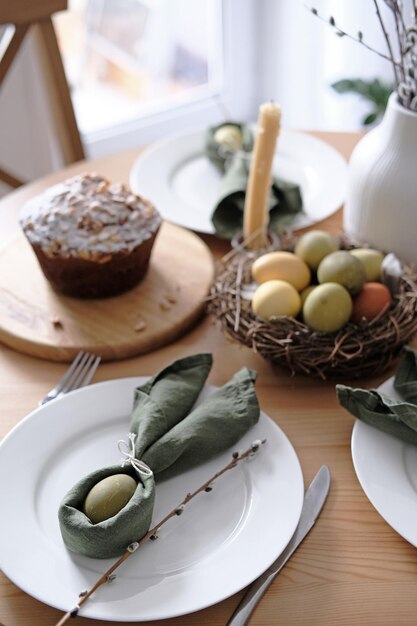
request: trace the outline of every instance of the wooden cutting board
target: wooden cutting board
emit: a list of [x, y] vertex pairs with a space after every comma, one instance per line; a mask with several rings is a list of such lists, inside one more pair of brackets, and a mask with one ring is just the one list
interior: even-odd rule
[[214, 276], [214, 263], [208, 247], [197, 235], [165, 221], [162, 226], [155, 242], [148, 271], [143, 281], [135, 289], [116, 297], [94, 300], [83, 300], [57, 294], [51, 288], [40, 269], [34, 253], [22, 233], [0, 250], [0, 341], [21, 352], [54, 361], [71, 361], [80, 349], [90, 351], [107, 360], [119, 360], [152, 350], [172, 341], [186, 331], [204, 311], [204, 300]]

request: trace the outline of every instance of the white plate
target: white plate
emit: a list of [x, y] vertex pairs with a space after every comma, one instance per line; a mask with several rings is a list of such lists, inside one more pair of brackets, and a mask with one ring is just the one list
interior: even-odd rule
[[[372, 504], [389, 525], [399, 534], [417, 548], [417, 526], [415, 522], [417, 518], [417, 447], [403, 442], [359, 420], [355, 421], [352, 436], [352, 455], [354, 467], [361, 486]], [[394, 390], [392, 378], [379, 387], [379, 391], [393, 398], [398, 398], [398, 394]]]
[[[237, 445], [241, 451], [255, 439], [267, 437], [268, 442], [253, 460], [242, 463], [217, 481], [212, 492], [200, 495], [188, 505], [182, 516], [172, 520], [163, 527], [157, 541], [148, 543], [118, 570], [116, 580], [98, 591], [80, 611], [80, 615], [92, 618], [124, 622], [163, 619], [195, 611], [216, 603], [240, 590], [262, 573], [284, 549], [297, 525], [303, 500], [303, 477], [296, 454], [286, 436], [271, 419], [262, 414], [258, 424]], [[0, 445], [0, 500], [3, 504], [0, 519], [0, 566], [8, 577], [23, 590], [41, 601], [65, 611], [73, 607], [80, 592], [90, 586], [114, 561], [92, 559], [68, 552], [61, 539], [57, 517], [59, 503], [66, 491], [81, 477], [93, 470], [120, 461], [116, 443], [127, 435], [134, 387], [146, 379], [128, 378], [101, 383], [82, 389], [34, 411], [13, 429]], [[228, 452], [197, 468], [157, 486], [154, 521], [158, 520], [231, 458]], [[206, 387], [202, 398], [214, 388]]]
[[[134, 163], [130, 175], [130, 185], [134, 191], [151, 200], [157, 207], [164, 218], [182, 226], [204, 233], [215, 234], [211, 219], [222, 176], [203, 154], [204, 130], [194, 130], [171, 136], [156, 143], [144, 152]], [[273, 166], [274, 172], [287, 180], [300, 184], [304, 205], [304, 215], [299, 215], [294, 219], [293, 228], [305, 227], [327, 218], [343, 204], [346, 195], [347, 165], [340, 153], [324, 142], [309, 135], [283, 129], [280, 134]]]

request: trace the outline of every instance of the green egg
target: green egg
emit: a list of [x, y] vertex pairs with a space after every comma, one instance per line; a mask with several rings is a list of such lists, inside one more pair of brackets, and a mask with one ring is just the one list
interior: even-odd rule
[[357, 258], [348, 252], [340, 250], [332, 253], [328, 255], [321, 261], [317, 271], [317, 276], [319, 283], [338, 283], [347, 289], [351, 295], [357, 294], [360, 290], [365, 280], [365, 269], [363, 263]]
[[83, 507], [83, 511], [92, 522], [96, 524], [116, 515], [129, 501], [136, 490], [137, 484], [135, 480], [130, 476], [126, 474], [114, 474], [100, 481], [94, 485], [87, 495]]
[[328, 232], [320, 230], [312, 230], [301, 236], [297, 242], [295, 248], [295, 254], [306, 262], [310, 268], [315, 271], [324, 257], [331, 253], [336, 251], [339, 249], [339, 245], [335, 238]]
[[319, 332], [328, 333], [336, 332], [348, 322], [352, 312], [352, 299], [348, 291], [341, 284], [328, 282], [317, 286], [306, 297], [303, 308], [303, 317], [306, 324], [311, 328]]

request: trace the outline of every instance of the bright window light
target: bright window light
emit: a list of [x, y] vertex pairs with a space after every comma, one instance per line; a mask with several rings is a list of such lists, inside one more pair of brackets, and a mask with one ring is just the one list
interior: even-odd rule
[[78, 124], [82, 133], [87, 134], [123, 125], [156, 112], [165, 110], [215, 94], [221, 87], [223, 78], [221, 22], [220, 3], [211, 0], [122, 0], [69, 0], [69, 10], [57, 16], [55, 22], [68, 78], [70, 82]]

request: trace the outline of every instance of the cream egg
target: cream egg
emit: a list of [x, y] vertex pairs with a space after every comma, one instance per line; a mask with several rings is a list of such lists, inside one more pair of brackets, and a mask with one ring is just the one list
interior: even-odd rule
[[261, 284], [255, 292], [252, 301], [252, 310], [254, 314], [263, 319], [267, 320], [274, 317], [287, 316], [296, 316], [299, 312], [301, 308], [301, 299], [299, 294], [295, 288], [289, 283], [282, 280], [270, 280]]
[[252, 278], [259, 284], [272, 280], [281, 280], [290, 283], [297, 291], [301, 291], [310, 284], [311, 274], [310, 269], [304, 261], [291, 252], [281, 251], [275, 251], [263, 255], [256, 259], [252, 266]]

